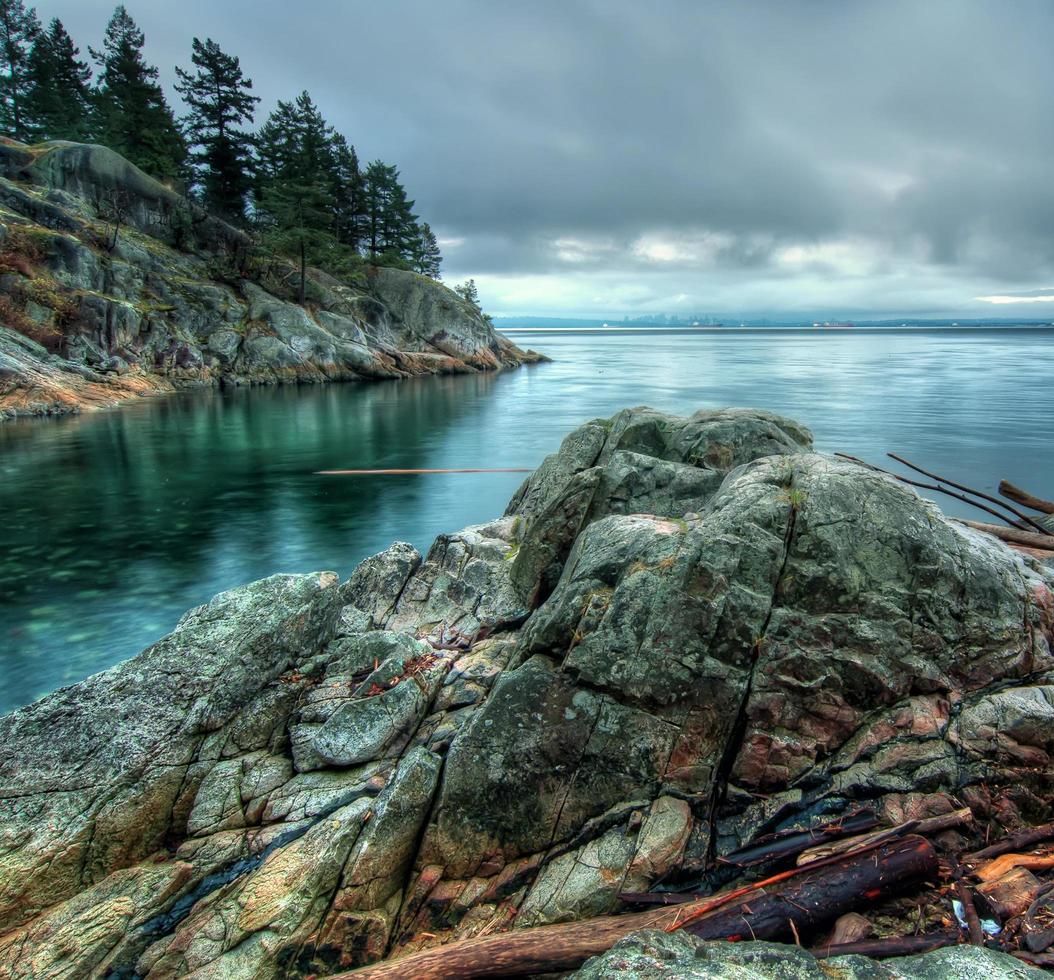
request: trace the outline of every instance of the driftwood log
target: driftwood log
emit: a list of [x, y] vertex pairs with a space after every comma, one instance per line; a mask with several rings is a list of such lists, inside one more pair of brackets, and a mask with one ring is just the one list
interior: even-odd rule
[[959, 943], [961, 934], [956, 930], [948, 930], [915, 936], [883, 938], [818, 947], [811, 950], [812, 954], [819, 959], [850, 955], [859, 955], [878, 959], [917, 954]]
[[1049, 840], [1054, 840], [1054, 822], [1018, 832], [1010, 835], [981, 850], [966, 855], [963, 861], [972, 865], [977, 865], [981, 862], [1014, 851], [1018, 851]]
[[382, 962], [338, 976], [347, 980], [436, 980], [518, 976], [575, 969], [590, 957], [604, 952], [630, 932], [649, 928], [673, 931], [682, 926], [695, 935], [710, 939], [778, 939], [817, 929], [855, 907], [936, 874], [939, 862], [931, 844], [922, 837], [909, 836], [793, 870], [735, 891], [672, 908], [539, 927], [466, 940]]
[[1015, 543], [1046, 551], [1054, 551], [1054, 534], [1041, 534], [1008, 527], [958, 518], [951, 519], [967, 527], [990, 534], [1006, 542]]
[[1000, 481], [998, 489], [999, 493], [1007, 498], [1041, 513], [1054, 515], [1054, 503], [1037, 497], [1017, 487], [1008, 481]]

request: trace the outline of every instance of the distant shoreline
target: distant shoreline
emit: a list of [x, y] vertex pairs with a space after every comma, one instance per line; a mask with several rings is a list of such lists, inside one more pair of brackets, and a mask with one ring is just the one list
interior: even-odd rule
[[1053, 331], [1054, 324], [1042, 323], [1002, 324], [932, 325], [890, 326], [860, 325], [849, 327], [818, 327], [799, 325], [700, 326], [696, 327], [638, 326], [614, 327], [579, 326], [504, 326], [496, 321], [495, 329], [505, 334], [615, 334], [636, 335], [653, 333], [690, 335], [697, 334], [792, 333], [827, 335], [944, 332], [960, 332]]

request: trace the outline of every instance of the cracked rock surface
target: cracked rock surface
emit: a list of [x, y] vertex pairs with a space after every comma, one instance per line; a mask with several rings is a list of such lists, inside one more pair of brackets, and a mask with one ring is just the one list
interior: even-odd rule
[[947, 811], [959, 799], [1006, 785], [1022, 799], [1049, 778], [1054, 741], [1054, 603], [1051, 572], [998, 543], [945, 520], [936, 507], [883, 475], [811, 451], [811, 435], [798, 424], [761, 411], [703, 411], [685, 419], [633, 408], [581, 427], [528, 479], [499, 520], [440, 537], [426, 556], [402, 542], [367, 560], [342, 584], [333, 573], [276, 576], [218, 596], [140, 656], [0, 720], [0, 975], [20, 978], [110, 976], [252, 978], [321, 975], [445, 940], [615, 911], [619, 893], [695, 872], [759, 835], [868, 804], [892, 820]]

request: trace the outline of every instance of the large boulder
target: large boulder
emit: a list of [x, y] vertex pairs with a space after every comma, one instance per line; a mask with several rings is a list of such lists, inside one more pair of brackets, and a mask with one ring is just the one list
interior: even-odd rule
[[[935, 506], [880, 473], [808, 451], [809, 434], [791, 422], [758, 412], [710, 412], [682, 419], [634, 410], [580, 428], [530, 479], [501, 519], [441, 537], [425, 557], [401, 543], [364, 562], [342, 586], [332, 574], [275, 577], [223, 595], [187, 615], [173, 634], [131, 661], [0, 720], [0, 973], [17, 977], [113, 975], [272, 978], [327, 973], [437, 941], [615, 911], [622, 891], [647, 889], [659, 879], [708, 874], [717, 857], [764, 834], [847, 812], [865, 802], [893, 822], [970, 803], [994, 830], [1049, 810], [1054, 678], [1052, 573], [997, 542], [946, 520]], [[597, 479], [567, 541], [547, 552], [558, 571], [550, 593], [533, 608], [515, 581], [518, 557], [543, 539], [532, 532], [584, 473]], [[645, 940], [587, 968], [586, 977], [621, 969], [734, 969], [685, 937]], [[767, 947], [735, 969], [763, 977], [809, 966]], [[973, 952], [931, 954], [935, 970], [981, 966], [993, 976], [1015, 976], [1004, 961], [959, 963]]]

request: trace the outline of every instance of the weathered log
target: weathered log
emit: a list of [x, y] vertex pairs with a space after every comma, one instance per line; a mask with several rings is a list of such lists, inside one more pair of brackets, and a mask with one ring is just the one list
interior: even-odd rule
[[1050, 840], [1054, 839], [1054, 823], [1050, 823], [1017, 832], [1008, 836], [985, 848], [967, 855], [961, 860], [972, 865], [976, 865], [980, 862], [1013, 851], [1017, 851]]
[[988, 862], [976, 868], [973, 873], [982, 881], [992, 881], [998, 879], [1012, 870], [1019, 867], [1034, 871], [1054, 868], [1054, 854], [1033, 854], [1007, 853]]
[[909, 833], [930, 834], [957, 827], [969, 822], [974, 818], [969, 808], [963, 808], [940, 816], [910, 821], [894, 827], [818, 846], [804, 851], [798, 858], [799, 867], [809, 862], [823, 859], [861, 847], [872, 845], [877, 841], [905, 835]]
[[1039, 512], [1047, 514], [1054, 514], [1054, 503], [1037, 497], [1017, 487], [1008, 481], [1004, 480], [999, 483], [998, 490], [1000, 494], [1016, 502]]
[[915, 936], [883, 938], [815, 948], [811, 951], [813, 956], [820, 959], [849, 955], [858, 955], [879, 959], [917, 954], [959, 943], [960, 937], [958, 930], [949, 930]]
[[989, 914], [1003, 922], [1026, 912], [1033, 902], [1039, 895], [1043, 885], [1031, 872], [1023, 868], [1016, 868], [996, 880], [981, 883], [976, 890], [979, 901]]
[[1024, 545], [1046, 551], [1054, 551], [1054, 534], [1042, 534], [996, 525], [959, 518], [951, 518], [956, 522], [968, 527], [990, 534], [1004, 541]]
[[730, 938], [736, 940], [786, 940], [815, 931], [833, 918], [852, 910], [863, 903], [870, 904], [909, 883], [934, 875], [938, 867], [937, 855], [925, 837], [909, 836], [882, 845], [870, 851], [849, 854], [828, 865], [804, 871], [778, 889], [760, 891], [731, 906], [727, 906], [705, 917], [683, 925], [685, 930], [703, 939]]
[[[849, 910], [853, 905], [871, 902], [885, 892], [935, 874], [939, 863], [931, 846], [924, 838], [908, 837], [805, 868], [795, 868], [752, 885], [675, 908], [604, 917], [521, 930], [457, 942], [371, 965], [338, 976], [344, 980], [435, 980], [518, 976], [575, 969], [589, 957], [603, 953], [622, 937], [636, 930], [662, 928], [672, 932], [697, 911], [704, 917], [692, 920], [692, 931], [714, 938], [750, 936], [749, 923], [771, 938], [792, 933], [791, 918], [798, 928], [812, 929]], [[765, 890], [782, 881], [791, 881], [785, 889]], [[750, 901], [739, 901], [749, 894]]]
[[887, 453], [887, 456], [921, 474], [964, 492], [988, 501], [1004, 509], [1042, 533], [1047, 532], [1045, 528], [1027, 515], [997, 498], [967, 486], [930, 472], [893, 453]]
[[813, 846], [859, 834], [880, 825], [873, 812], [868, 810], [803, 831], [775, 834], [760, 838], [748, 846], [716, 859], [718, 863], [738, 867], [748, 867], [779, 859], [794, 857]]

